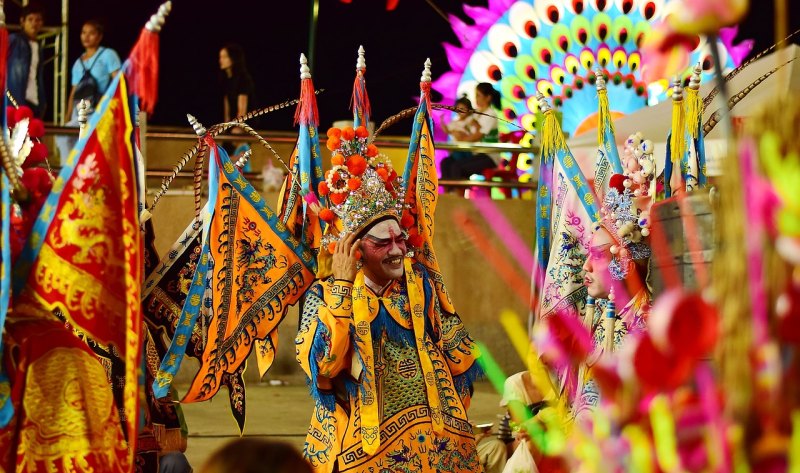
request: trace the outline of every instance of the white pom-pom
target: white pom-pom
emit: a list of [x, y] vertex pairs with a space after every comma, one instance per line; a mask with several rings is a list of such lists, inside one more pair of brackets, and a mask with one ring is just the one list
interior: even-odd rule
[[617, 254], [619, 251], [619, 247], [616, 245], [612, 245], [610, 248], [610, 252], [613, 254]]
[[649, 228], [645, 227], [641, 229], [641, 232], [642, 236], [646, 237], [649, 236], [650, 232]]

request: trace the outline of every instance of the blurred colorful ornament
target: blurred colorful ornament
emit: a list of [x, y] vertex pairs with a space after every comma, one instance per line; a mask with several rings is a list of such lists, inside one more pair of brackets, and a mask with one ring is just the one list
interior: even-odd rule
[[720, 29], [736, 25], [743, 19], [747, 12], [749, 5], [749, 0], [679, 0], [669, 4], [670, 14], [667, 19], [676, 31], [683, 34], [694, 34], [713, 35], [718, 33]]
[[[572, 136], [596, 129], [598, 108], [596, 95], [594, 69], [600, 66], [607, 80], [611, 117], [617, 118], [666, 99], [668, 87], [660, 80], [670, 77], [665, 75], [649, 81], [642, 77], [642, 65], [645, 54], [641, 49], [643, 41], [650, 35], [653, 23], [663, 18], [671, 0], [538, 0], [534, 1], [489, 0], [487, 7], [464, 5], [463, 9], [470, 22], [450, 14], [452, 28], [460, 45], [443, 44], [451, 69], [433, 83], [433, 88], [443, 95], [442, 102], [453, 103], [464, 94], [474, 102], [474, 89], [479, 82], [489, 82], [502, 96], [500, 115], [529, 131], [538, 109], [536, 92], [552, 98], [554, 106], [563, 112], [562, 129]], [[680, 60], [688, 66], [679, 74], [683, 80], [691, 75], [690, 64], [702, 63], [704, 82], [710, 82], [713, 65], [709, 44], [705, 38], [695, 37], [686, 60]], [[733, 45], [734, 29], [721, 32], [716, 44], [721, 52], [723, 71], [733, 70], [750, 50], [751, 44]], [[513, 129], [500, 122], [501, 133]]]

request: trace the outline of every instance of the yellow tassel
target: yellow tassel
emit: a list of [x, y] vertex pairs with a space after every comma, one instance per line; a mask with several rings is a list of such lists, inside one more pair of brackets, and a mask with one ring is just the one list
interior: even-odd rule
[[703, 113], [703, 102], [699, 95], [699, 90], [690, 88], [685, 90], [686, 96], [686, 128], [692, 138], [698, 138], [699, 127], [699, 123]]
[[607, 90], [603, 89], [598, 91], [599, 110], [598, 113], [598, 145], [603, 146], [604, 142], [604, 132], [607, 127], [614, 133], [614, 126], [611, 120], [609, 101], [607, 94]]
[[559, 149], [567, 150], [567, 146], [566, 141], [560, 126], [552, 110], [547, 110], [544, 114], [544, 120], [542, 134], [542, 158], [552, 157]]
[[[672, 131], [670, 143], [671, 151], [671, 160], [673, 164], [680, 163], [686, 151], [685, 126], [685, 114], [683, 106], [683, 100], [673, 100], [672, 123]], [[680, 173], [680, 169], [677, 168], [672, 171]]]

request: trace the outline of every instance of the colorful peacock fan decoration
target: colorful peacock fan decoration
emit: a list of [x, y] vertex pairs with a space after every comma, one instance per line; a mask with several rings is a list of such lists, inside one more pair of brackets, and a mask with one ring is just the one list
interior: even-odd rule
[[[606, 76], [612, 116], [618, 117], [667, 99], [668, 77], [646, 84], [641, 76], [642, 60], [640, 46], [654, 23], [663, 18], [670, 0], [488, 0], [488, 7], [464, 6], [464, 13], [474, 22], [470, 25], [454, 15], [449, 16], [460, 45], [443, 44], [452, 69], [433, 82], [433, 88], [444, 96], [442, 102], [453, 102], [462, 95], [473, 96], [475, 86], [481, 82], [491, 83], [502, 95], [502, 117], [527, 129], [533, 131], [537, 109], [536, 92], [544, 94], [563, 115], [562, 129], [572, 136], [597, 128], [597, 106], [594, 69], [599, 65]], [[734, 45], [735, 28], [722, 30], [719, 39], [724, 73], [739, 65], [752, 48], [751, 40]], [[689, 64], [701, 64], [704, 82], [710, 82], [713, 69], [710, 47], [705, 38], [697, 36]], [[692, 72], [690, 67], [680, 76], [687, 84]], [[527, 136], [522, 145], [532, 137]]]

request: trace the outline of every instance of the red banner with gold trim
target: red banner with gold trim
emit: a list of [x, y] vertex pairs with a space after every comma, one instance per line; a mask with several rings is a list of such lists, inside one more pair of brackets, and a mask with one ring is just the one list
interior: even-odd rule
[[143, 264], [142, 242], [138, 224], [136, 177], [133, 144], [133, 128], [131, 109], [125, 77], [121, 73], [110, 86], [114, 93], [107, 92], [90, 121], [88, 136], [81, 138], [65, 162], [39, 217], [14, 275], [25, 285], [17, 289], [18, 297], [15, 301], [15, 313], [29, 316], [52, 317], [52, 311], [59, 311], [70, 324], [98, 343], [116, 346], [126, 363], [125, 407], [129, 441], [133, 451], [137, 426], [138, 372], [140, 361], [141, 304], [140, 300]]

